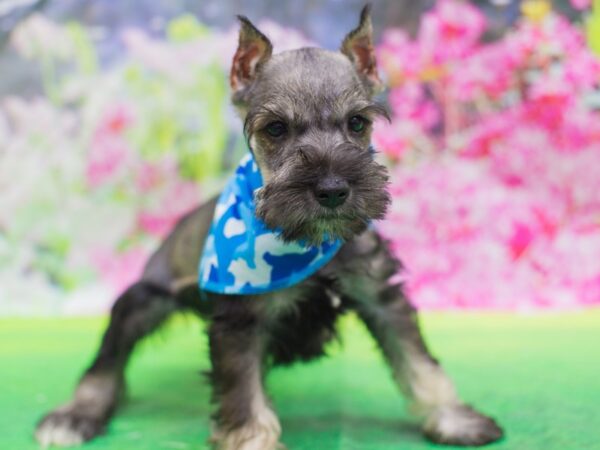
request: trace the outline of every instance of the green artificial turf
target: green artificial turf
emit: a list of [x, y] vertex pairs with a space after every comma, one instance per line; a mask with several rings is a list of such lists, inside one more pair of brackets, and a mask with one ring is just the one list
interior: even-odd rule
[[[600, 450], [600, 311], [585, 313], [523, 317], [487, 314], [425, 314], [422, 322], [431, 347], [454, 379], [463, 398], [498, 419], [507, 431], [506, 440], [488, 447], [495, 450]], [[283, 426], [283, 440], [291, 450], [373, 450], [394, 449], [411, 450], [441, 448], [423, 440], [414, 421], [404, 411], [404, 404], [372, 342], [362, 327], [352, 316], [342, 322], [344, 346], [333, 345], [331, 357], [308, 364], [273, 370], [267, 382]], [[146, 341], [135, 354], [128, 370], [128, 399], [111, 424], [107, 434], [86, 445], [90, 449], [205, 449], [209, 426], [209, 389], [199, 372], [207, 368], [206, 343], [201, 323], [190, 317], [175, 319], [158, 335]], [[106, 319], [0, 319], [0, 450], [24, 450], [37, 448], [32, 438], [33, 425], [42, 413], [66, 399], [82, 370], [90, 361]]]

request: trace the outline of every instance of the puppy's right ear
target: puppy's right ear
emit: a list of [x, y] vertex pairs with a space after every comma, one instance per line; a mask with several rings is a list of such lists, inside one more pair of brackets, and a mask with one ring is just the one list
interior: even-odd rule
[[230, 84], [234, 98], [235, 99], [241, 100], [242, 94], [255, 80], [259, 67], [269, 59], [272, 54], [272, 45], [268, 38], [262, 33], [244, 16], [238, 16], [241, 26], [239, 38], [238, 48], [234, 56], [230, 75]]

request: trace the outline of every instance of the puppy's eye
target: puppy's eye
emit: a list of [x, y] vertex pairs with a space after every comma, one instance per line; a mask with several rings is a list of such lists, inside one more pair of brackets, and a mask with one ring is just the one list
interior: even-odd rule
[[361, 116], [356, 115], [356, 116], [351, 117], [348, 122], [348, 126], [351, 131], [355, 133], [362, 133], [364, 130], [367, 124], [367, 120]]
[[281, 137], [287, 131], [287, 127], [286, 126], [283, 122], [279, 121], [275, 121], [270, 123], [265, 127], [266, 132], [272, 137], [276, 137], [274, 138]]

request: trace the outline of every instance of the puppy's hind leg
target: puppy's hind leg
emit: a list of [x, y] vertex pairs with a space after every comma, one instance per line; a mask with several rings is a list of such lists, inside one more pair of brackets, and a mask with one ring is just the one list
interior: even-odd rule
[[105, 333], [98, 353], [92, 365], [84, 374], [79, 382], [71, 401], [47, 414], [38, 424], [34, 435], [42, 446], [67, 446], [78, 445], [94, 437], [102, 432], [115, 409], [124, 385], [124, 371], [128, 358], [136, 343], [155, 329], [176, 309], [177, 305], [169, 291], [156, 285], [143, 281], [133, 285], [122, 294], [112, 308], [110, 323]]

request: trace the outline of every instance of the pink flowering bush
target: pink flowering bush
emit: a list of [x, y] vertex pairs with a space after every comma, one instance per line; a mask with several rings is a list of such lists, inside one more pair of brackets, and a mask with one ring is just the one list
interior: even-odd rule
[[391, 86], [389, 100], [393, 115], [392, 123], [377, 123], [374, 141], [394, 166], [392, 189], [394, 203], [388, 219], [379, 225], [407, 267], [404, 279], [416, 304], [428, 308], [484, 308], [530, 310], [536, 308], [572, 308], [600, 303], [600, 114], [589, 105], [590, 95], [600, 82], [600, 61], [588, 48], [581, 30], [553, 12], [539, 17], [524, 17], [513, 30], [494, 43], [480, 43], [486, 22], [477, 9], [464, 2], [442, 0], [426, 15], [417, 38], [411, 39], [400, 30], [388, 30], [378, 50], [380, 63]]

